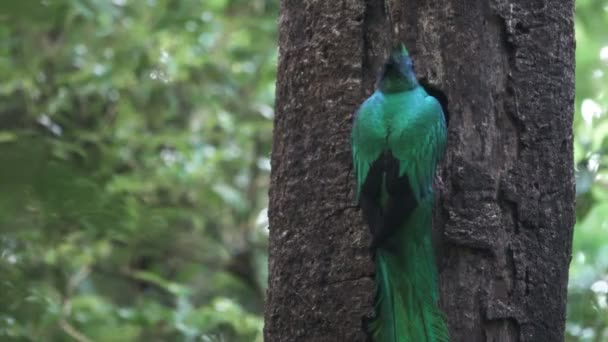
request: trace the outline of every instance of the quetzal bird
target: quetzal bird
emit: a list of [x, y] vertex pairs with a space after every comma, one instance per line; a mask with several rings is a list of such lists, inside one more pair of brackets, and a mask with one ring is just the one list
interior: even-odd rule
[[449, 340], [446, 321], [437, 304], [438, 300], [437, 273], [432, 244], [433, 179], [437, 163], [444, 153], [447, 138], [445, 118], [440, 103], [419, 84], [414, 71], [412, 61], [405, 47], [401, 45], [392, 52], [384, 67], [375, 91], [360, 107], [355, 117], [351, 138], [353, 162], [356, 176], [357, 198], [371, 233], [376, 272], [375, 278], [376, 288], [374, 315], [368, 327], [371, 336], [375, 342], [432, 342]]

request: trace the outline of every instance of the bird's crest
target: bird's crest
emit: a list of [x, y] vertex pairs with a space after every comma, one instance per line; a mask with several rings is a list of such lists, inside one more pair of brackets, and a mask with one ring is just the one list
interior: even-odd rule
[[405, 57], [409, 56], [409, 54], [404, 44], [402, 42], [400, 45], [401, 55]]
[[397, 58], [410, 57], [409, 54], [409, 53], [406, 47], [403, 43], [400, 43], [393, 46], [392, 53], [391, 52], [392, 57]]

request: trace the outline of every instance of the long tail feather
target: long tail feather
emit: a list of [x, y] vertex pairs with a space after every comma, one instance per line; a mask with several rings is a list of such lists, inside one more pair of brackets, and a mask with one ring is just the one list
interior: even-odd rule
[[437, 305], [437, 279], [431, 239], [431, 203], [424, 202], [414, 212], [410, 218], [395, 237], [399, 244], [390, 248], [380, 248], [376, 250], [375, 258], [376, 268], [376, 289], [375, 316], [370, 325], [372, 336], [375, 342], [449, 342], [447, 326], [443, 315]]

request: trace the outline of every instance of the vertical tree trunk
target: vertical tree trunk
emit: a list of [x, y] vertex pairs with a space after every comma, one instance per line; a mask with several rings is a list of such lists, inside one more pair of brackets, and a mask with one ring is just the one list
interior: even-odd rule
[[373, 298], [373, 267], [367, 248], [368, 234], [354, 201], [352, 169], [348, 137], [355, 108], [372, 92], [374, 80], [393, 39], [406, 42], [420, 76], [441, 89], [449, 100], [449, 148], [437, 182], [440, 194], [435, 217], [438, 244], [442, 305], [448, 317], [452, 341], [563, 341], [567, 278], [574, 214], [574, 188], [571, 127], [574, 89], [573, 0], [478, 0], [340, 1], [282, 0], [280, 22], [280, 50], [270, 198], [270, 270], [265, 333], [267, 341], [364, 341], [363, 321], [371, 313]]

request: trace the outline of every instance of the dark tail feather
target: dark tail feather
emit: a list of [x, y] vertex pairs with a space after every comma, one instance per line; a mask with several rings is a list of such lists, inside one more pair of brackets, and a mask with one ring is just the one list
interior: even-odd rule
[[375, 254], [376, 272], [376, 285], [375, 316], [369, 326], [374, 342], [449, 342], [449, 337], [445, 317], [439, 309], [437, 303], [437, 283], [436, 268], [432, 249], [430, 225], [430, 211], [423, 208], [410, 219], [405, 227], [394, 237], [399, 243], [400, 248], [396, 251], [389, 251], [381, 248], [377, 249]]

